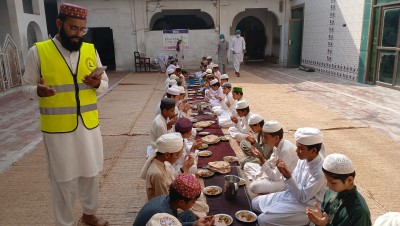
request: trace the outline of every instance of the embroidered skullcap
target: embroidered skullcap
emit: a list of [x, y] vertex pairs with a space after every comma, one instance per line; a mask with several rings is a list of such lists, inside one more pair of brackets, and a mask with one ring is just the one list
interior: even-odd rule
[[355, 171], [351, 160], [346, 156], [342, 154], [334, 153], [335, 154], [328, 155], [324, 160], [323, 164], [323, 168], [327, 171], [337, 174], [350, 174], [354, 172]]
[[218, 83], [219, 81], [216, 79], [212, 79], [214, 80], [210, 81], [210, 85], [212, 86]]
[[[175, 96], [180, 95], [180, 90], [177, 89], [173, 87], [171, 87], [167, 89], [167, 93]], [[176, 80], [171, 80], [174, 81], [176, 82]]]
[[171, 68], [167, 70], [167, 74], [170, 75], [174, 74], [175, 70], [176, 69]]
[[225, 37], [224, 34], [220, 34], [219, 37], [220, 38], [224, 38]]
[[224, 87], [231, 88], [232, 87], [231, 83], [227, 82], [226, 82], [221, 86]]
[[164, 98], [161, 100], [160, 107], [162, 109], [170, 109], [175, 108], [175, 104], [174, 100], [173, 100], [170, 98]]
[[68, 3], [63, 3], [60, 5], [59, 14], [62, 15], [78, 19], [86, 20], [88, 11], [87, 9], [80, 6]]
[[208, 74], [212, 74], [213, 73], [211, 69], [207, 69], [206, 72]]
[[231, 91], [238, 93], [243, 93], [242, 87], [233, 87], [233, 90]]
[[297, 142], [304, 145], [311, 145], [318, 144], [323, 142], [323, 136], [320, 130], [316, 128], [305, 127], [303, 128], [299, 128], [295, 133], [295, 138], [296, 142]]
[[175, 125], [175, 131], [181, 133], [186, 133], [192, 130], [193, 124], [188, 118], [182, 117], [178, 119]]
[[220, 79], [222, 80], [223, 79], [229, 79], [229, 76], [226, 74], [222, 74], [224, 75], [221, 75]]
[[263, 126], [262, 131], [266, 133], [273, 133], [277, 132], [282, 129], [282, 128], [279, 122], [275, 120], [270, 120], [272, 121], [266, 121]]
[[171, 74], [169, 78], [172, 80], [176, 80], [177, 78], [178, 77], [174, 74]]
[[172, 215], [171, 215], [167, 213], [158, 213], [154, 215], [153, 215], [149, 221], [147, 222], [146, 226], [182, 226], [182, 225], [178, 219]]
[[185, 94], [186, 92], [183, 86], [174, 86], [174, 88], [178, 89], [180, 92], [180, 94]]
[[235, 32], [235, 34], [241, 33], [241, 30], [239, 29], [238, 28]]
[[374, 224], [374, 226], [399, 226], [400, 224], [400, 213], [398, 212], [389, 212], [382, 215], [377, 218]]
[[261, 122], [263, 119], [260, 115], [256, 114], [252, 114], [249, 119], [248, 124], [251, 125], [255, 125]]
[[201, 194], [201, 186], [199, 182], [195, 176], [191, 174], [179, 174], [174, 181], [173, 181], [171, 186], [180, 194], [185, 197], [190, 199], [194, 199]]
[[248, 103], [245, 99], [241, 99], [243, 100], [238, 101], [236, 107], [237, 110], [244, 109], [248, 107], [249, 107]]
[[213, 64], [213, 68], [218, 68], [220, 66], [217, 64]]
[[207, 56], [206, 60], [207, 59], [208, 60], [212, 60], [212, 57], [211, 56]]
[[[170, 79], [168, 83], [169, 85], [169, 87], [170, 85], [172, 89], [172, 86], [176, 86], [177, 85], [177, 81], [174, 79]], [[168, 94], [168, 91], [167, 92]]]

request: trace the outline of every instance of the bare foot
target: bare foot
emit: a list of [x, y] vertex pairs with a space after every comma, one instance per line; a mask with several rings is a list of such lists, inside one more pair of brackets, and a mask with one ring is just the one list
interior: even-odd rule
[[89, 215], [83, 214], [81, 218], [81, 221], [86, 224], [93, 226], [108, 226], [109, 224], [109, 222], [104, 219], [100, 217], [98, 217], [94, 215]]

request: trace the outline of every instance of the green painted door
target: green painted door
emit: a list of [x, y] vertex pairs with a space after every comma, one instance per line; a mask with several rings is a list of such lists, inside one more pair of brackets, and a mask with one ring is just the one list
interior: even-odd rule
[[290, 19], [289, 24], [289, 33], [288, 54], [288, 66], [299, 66], [301, 62], [302, 48], [303, 27], [303, 24], [302, 19]]

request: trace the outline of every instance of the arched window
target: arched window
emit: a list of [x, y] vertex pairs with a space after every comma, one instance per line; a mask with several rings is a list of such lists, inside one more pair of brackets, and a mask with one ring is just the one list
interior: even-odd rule
[[201, 29], [211, 29], [215, 27], [214, 22], [211, 16], [205, 12], [201, 12], [199, 8], [198, 10], [164, 10], [160, 13], [156, 13], [152, 18], [150, 25], [151, 30], [158, 30], [179, 29], [188, 29], [192, 30]]

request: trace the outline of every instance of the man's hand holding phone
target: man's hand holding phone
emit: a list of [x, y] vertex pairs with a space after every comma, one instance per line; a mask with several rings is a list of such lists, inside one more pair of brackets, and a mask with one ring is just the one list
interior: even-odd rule
[[85, 84], [90, 86], [94, 88], [98, 88], [100, 86], [102, 75], [106, 69], [107, 68], [106, 66], [102, 66], [95, 69], [90, 75], [86, 75], [82, 80]]

